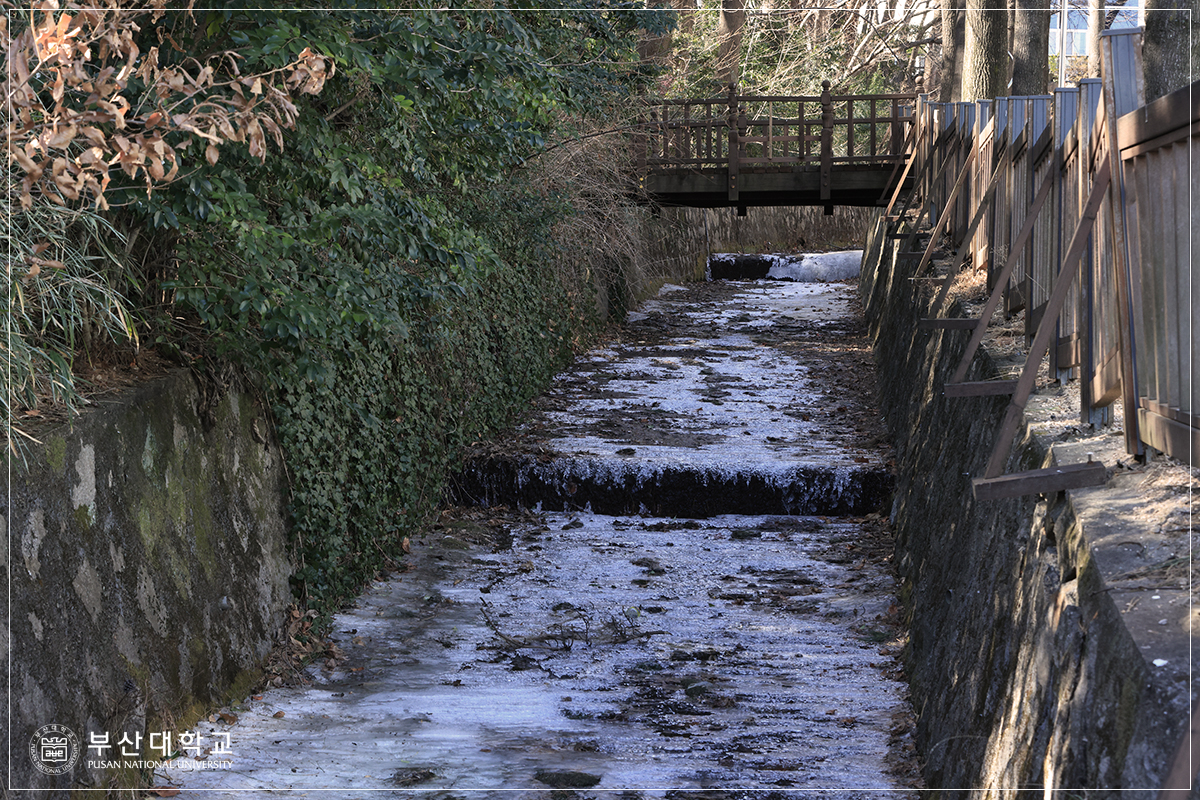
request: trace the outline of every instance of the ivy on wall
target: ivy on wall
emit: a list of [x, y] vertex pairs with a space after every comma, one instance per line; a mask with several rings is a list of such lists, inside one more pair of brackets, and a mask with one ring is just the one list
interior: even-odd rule
[[529, 11], [430, 12], [211, 12], [203, 29], [216, 47], [236, 46], [250, 69], [268, 69], [308, 46], [337, 65], [319, 97], [307, 98], [281, 154], [261, 163], [235, 152], [164, 191], [136, 201], [145, 218], [174, 232], [179, 274], [167, 284], [179, 305], [201, 321], [217, 352], [250, 367], [268, 389], [293, 486], [292, 511], [300, 560], [295, 591], [312, 606], [328, 608], [352, 594], [391, 557], [441, 497], [442, 481], [464, 444], [509, 421], [561, 364], [579, 330], [595, 323], [583, 298], [567, 296], [570, 245], [555, 239], [555, 222], [577, 212], [569, 198], [531, 185], [521, 165], [551, 136], [629, 95], [641, 79], [632, 59], [637, 29], [657, 19], [596, 3], [594, 8], [552, 14]]
[[350, 343], [330, 362], [331, 378], [324, 382], [281, 381], [274, 408], [294, 485], [293, 512], [302, 566], [295, 577], [297, 591], [318, 606], [348, 595], [390, 559], [399, 557], [401, 540], [418, 526], [441, 497], [444, 477], [464, 445], [507, 422], [544, 384], [571, 353], [560, 311], [565, 306], [550, 265], [504, 269], [452, 298], [438, 299], [411, 321], [412, 334], [397, 346], [372, 335]]
[[[389, 10], [356, 0], [326, 0], [302, 8], [197, 10], [180, 0], [119, 5], [108, 0], [78, 0], [21, 11], [1, 38], [33, 65], [19, 76], [29, 146], [55, 149], [54, 184], [35, 192], [51, 163], [27, 148], [25, 204], [92, 201], [123, 241], [106, 253], [101, 275], [134, 336], [189, 361], [231, 359], [257, 377], [273, 408], [293, 488], [292, 513], [301, 563], [295, 588], [312, 605], [329, 609], [368, 580], [440, 496], [441, 480], [463, 444], [504, 423], [537, 391], [584, 331], [597, 322], [590, 288], [621, 284], [620, 274], [599, 276], [586, 261], [598, 230], [619, 234], [625, 190], [619, 164], [610, 165], [604, 193], [580, 179], [576, 163], [559, 158], [557, 176], [526, 168], [552, 142], [593, 142], [589, 130], [620, 128], [651, 72], [637, 54], [638, 36], [667, 31], [672, 13], [621, 0], [583, 0], [564, 11], [536, 1], [513, 8], [465, 10]], [[38, 249], [23, 280], [36, 280]]]

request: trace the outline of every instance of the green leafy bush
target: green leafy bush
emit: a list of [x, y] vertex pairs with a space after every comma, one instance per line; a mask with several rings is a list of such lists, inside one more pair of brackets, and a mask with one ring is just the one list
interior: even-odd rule
[[163, 191], [134, 201], [147, 220], [177, 230], [178, 276], [168, 284], [180, 308], [191, 310], [210, 333], [215, 353], [242, 363], [262, 378], [274, 410], [293, 485], [292, 510], [302, 563], [296, 589], [312, 605], [328, 608], [371, 577], [441, 497], [441, 482], [464, 444], [505, 423], [538, 391], [594, 319], [587, 280], [568, 280], [561, 223], [581, 213], [567, 192], [532, 182], [524, 164], [567, 124], [585, 125], [602, 96], [614, 103], [640, 79], [621, 65], [631, 60], [637, 19], [600, 8], [554, 15], [529, 12], [212, 12], [203, 30], [215, 49], [236, 45], [247, 70], [261, 71], [308, 46], [337, 64], [319, 97], [307, 99], [281, 154], [262, 163], [234, 152]]
[[[292, 484], [292, 512], [301, 564], [296, 591], [314, 606], [330, 608], [371, 577], [440, 498], [441, 482], [464, 444], [508, 422], [599, 321], [597, 297], [627, 295], [625, 270], [638, 260], [639, 213], [629, 211], [621, 163], [575, 147], [557, 149], [558, 159], [538, 159], [548, 142], [571, 142], [596, 129], [619, 128], [649, 74], [635, 54], [640, 31], [665, 32], [671, 15], [632, 3], [585, 0], [568, 11], [543, 11], [536, 1], [515, 9], [389, 11], [353, 0], [306, 8], [194, 10], [182, 3], [118, 10], [87, 0], [73, 10], [78, 27], [30, 14], [20, 19], [55, 38], [60, 65], [49, 61], [15, 22], [6, 42], [32, 59], [20, 98], [50, 138], [22, 129], [23, 205], [96, 201], [140, 255], [137, 268], [108, 266], [98, 278], [85, 315], [128, 337], [135, 331], [114, 287], [125, 286], [136, 301], [144, 337], [193, 362], [227, 358], [257, 377], [275, 416]], [[73, 326], [47, 313], [29, 315], [30, 344], [59, 331], [62, 345], [35, 366], [28, 353], [7, 352], [10, 362], [28, 361], [30, 374], [52, 375], [52, 390], [68, 393]], [[95, 116], [96, 130], [60, 126], [78, 107]], [[108, 73], [93, 57], [117, 59]], [[91, 287], [79, 272], [75, 288]]]

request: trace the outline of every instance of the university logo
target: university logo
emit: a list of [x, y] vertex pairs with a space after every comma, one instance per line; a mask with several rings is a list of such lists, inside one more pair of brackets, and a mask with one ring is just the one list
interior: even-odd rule
[[73, 769], [79, 758], [81, 750], [79, 739], [71, 729], [57, 724], [48, 724], [38, 729], [31, 738], [29, 748], [30, 758], [35, 768], [47, 775], [60, 775]]

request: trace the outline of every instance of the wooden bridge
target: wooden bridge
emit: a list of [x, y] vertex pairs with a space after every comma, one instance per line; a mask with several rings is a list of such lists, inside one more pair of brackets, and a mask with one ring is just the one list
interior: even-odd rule
[[748, 206], [781, 205], [821, 205], [830, 214], [834, 205], [863, 206], [886, 205], [911, 146], [917, 94], [832, 95], [827, 80], [820, 96], [769, 96], [739, 95], [733, 86], [724, 98], [656, 100], [640, 120], [634, 137], [640, 196], [664, 206], [735, 207], [742, 216]]

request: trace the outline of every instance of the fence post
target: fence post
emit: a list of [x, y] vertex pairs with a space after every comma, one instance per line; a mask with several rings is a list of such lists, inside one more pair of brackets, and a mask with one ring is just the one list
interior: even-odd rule
[[825, 215], [832, 215], [831, 191], [832, 137], [834, 121], [833, 107], [830, 90], [831, 84], [829, 80], [823, 80], [822, 85], [821, 104], [822, 110], [821, 156], [820, 177], [820, 198], [823, 202]]
[[1102, 86], [1108, 137], [1107, 148], [1112, 174], [1110, 189], [1112, 216], [1112, 262], [1111, 269], [1116, 289], [1118, 328], [1118, 342], [1121, 360], [1121, 384], [1124, 419], [1123, 426], [1127, 452], [1140, 457], [1145, 453], [1138, 430], [1138, 382], [1136, 368], [1137, 343], [1134, 334], [1132, 305], [1134, 288], [1128, 259], [1124, 171], [1117, 136], [1117, 121], [1120, 116], [1144, 105], [1144, 91], [1141, 81], [1141, 31], [1136, 29], [1130, 32], [1105, 31], [1101, 38]]
[[636, 160], [636, 164], [639, 175], [639, 182], [644, 182], [644, 175], [647, 164], [647, 156], [648, 142], [645, 129], [647, 123], [645, 113], [639, 113], [637, 119], [633, 141]]
[[737, 102], [737, 84], [731, 83], [728, 90], [728, 107], [727, 111], [728, 133], [728, 151], [727, 155], [728, 169], [728, 200], [732, 202], [739, 200], [738, 172], [740, 152], [739, 133], [739, 122]]

